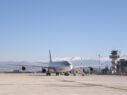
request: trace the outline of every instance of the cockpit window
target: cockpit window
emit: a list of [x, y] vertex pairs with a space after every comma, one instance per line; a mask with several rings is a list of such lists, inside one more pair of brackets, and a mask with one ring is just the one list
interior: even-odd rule
[[66, 66], [70, 65], [70, 62], [69, 64], [66, 60], [64, 63]]

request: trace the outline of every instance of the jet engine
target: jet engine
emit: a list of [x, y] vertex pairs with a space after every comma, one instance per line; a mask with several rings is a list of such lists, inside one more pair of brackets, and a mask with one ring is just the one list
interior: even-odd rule
[[48, 70], [49, 69], [43, 68], [42, 69], [42, 73], [46, 73]]
[[24, 66], [22, 66], [22, 71], [25, 71], [26, 69], [26, 67]]

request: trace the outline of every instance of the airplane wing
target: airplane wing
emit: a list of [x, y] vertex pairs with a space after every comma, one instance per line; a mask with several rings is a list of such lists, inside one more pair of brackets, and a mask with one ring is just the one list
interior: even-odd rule
[[48, 66], [36, 65], [26, 65], [14, 64], [9, 64], [7, 65], [14, 66], [23, 66], [36, 67], [43, 67], [47, 68]]
[[20, 67], [24, 66], [25, 68], [25, 66], [30, 67], [35, 67], [44, 68], [48, 68], [47, 64], [39, 65], [33, 65], [29, 64], [31, 65], [18, 64], [9, 64], [7, 65], [14, 66], [22, 66]]

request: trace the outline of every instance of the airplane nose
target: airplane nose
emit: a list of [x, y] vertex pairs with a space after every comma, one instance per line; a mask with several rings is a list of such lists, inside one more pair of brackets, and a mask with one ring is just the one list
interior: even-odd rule
[[69, 62], [68, 63], [69, 67], [72, 69], [73, 69], [73, 65]]
[[73, 69], [73, 67], [71, 63], [70, 62], [66, 62], [66, 66], [70, 68], [71, 69]]
[[70, 63], [70, 68], [73, 69], [73, 65], [71, 64]]
[[73, 65], [69, 63], [68, 63], [69, 66]]

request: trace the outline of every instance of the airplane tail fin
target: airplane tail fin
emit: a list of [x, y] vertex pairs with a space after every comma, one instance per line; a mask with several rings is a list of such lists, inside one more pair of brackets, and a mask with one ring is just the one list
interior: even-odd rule
[[52, 61], [51, 51], [49, 49], [49, 54], [50, 64]]

